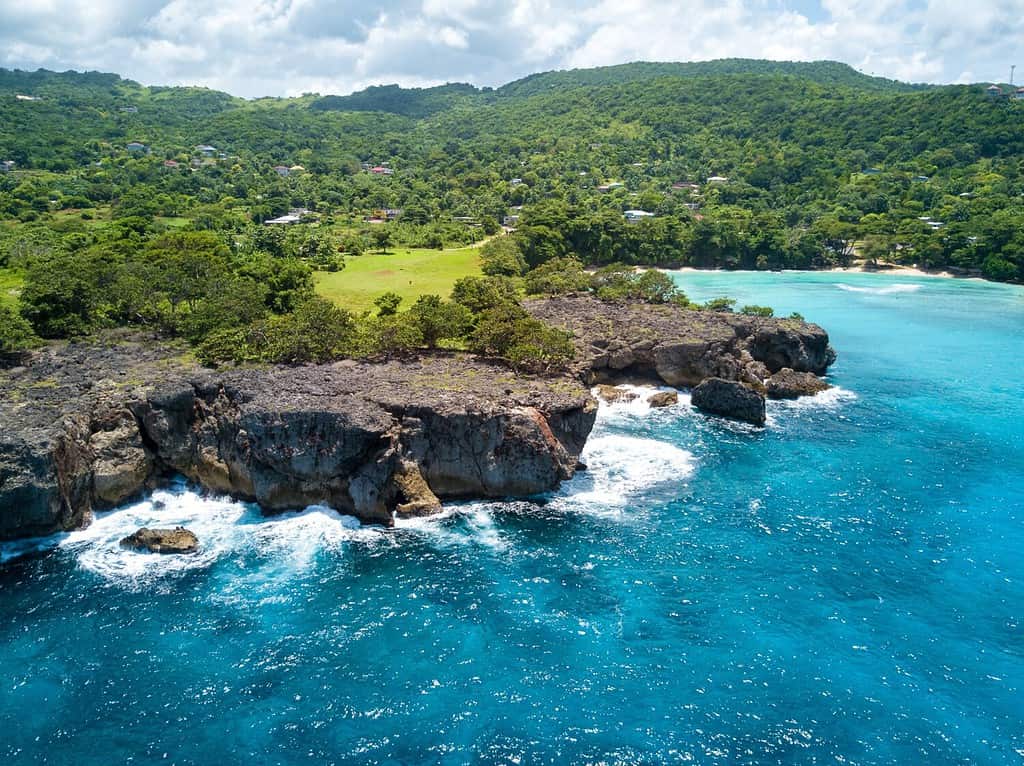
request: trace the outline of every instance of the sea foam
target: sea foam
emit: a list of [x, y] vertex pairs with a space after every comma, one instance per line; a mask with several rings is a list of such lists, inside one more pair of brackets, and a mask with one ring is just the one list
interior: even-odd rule
[[916, 292], [922, 288], [922, 284], [893, 284], [881, 287], [873, 287], [855, 286], [839, 282], [836, 286], [841, 290], [849, 292], [859, 293], [873, 295], [885, 295]]

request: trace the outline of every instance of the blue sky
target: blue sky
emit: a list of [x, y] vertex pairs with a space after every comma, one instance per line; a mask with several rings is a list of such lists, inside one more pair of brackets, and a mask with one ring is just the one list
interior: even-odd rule
[[919, 82], [969, 82], [1007, 79], [1012, 63], [1024, 64], [1022, 23], [1024, 0], [975, 0], [968, 5], [954, 0], [445, 0], [217, 0], [0, 0], [0, 66], [21, 68], [90, 69], [115, 72], [147, 84], [200, 84], [244, 96], [293, 95], [304, 92], [345, 93], [371, 84], [392, 83], [420, 86], [456, 80], [495, 86], [536, 71], [613, 64], [637, 60], [682, 61], [738, 56], [787, 60], [839, 59], [872, 74]]

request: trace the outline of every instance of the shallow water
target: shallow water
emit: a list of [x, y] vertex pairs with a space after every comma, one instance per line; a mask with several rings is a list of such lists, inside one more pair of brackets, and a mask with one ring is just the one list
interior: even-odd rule
[[[0, 548], [0, 760], [5, 763], [513, 763], [836, 763], [1020, 764], [1024, 757], [1024, 409], [1019, 361], [1024, 330], [1024, 289], [981, 282], [850, 274], [689, 273], [676, 277], [696, 300], [724, 294], [805, 316], [827, 327], [840, 354], [830, 378], [839, 387], [812, 399], [769, 405], [769, 428], [758, 430], [695, 414], [684, 395], [677, 407], [651, 411], [641, 402], [605, 407], [584, 459], [591, 467], [545, 503], [475, 503], [452, 506], [444, 518], [403, 522], [393, 532], [361, 526], [322, 507], [267, 520], [246, 504], [198, 495], [182, 484], [99, 518], [87, 531]], [[204, 547], [195, 557], [162, 557], [122, 551], [116, 540], [144, 523], [193, 527]]]

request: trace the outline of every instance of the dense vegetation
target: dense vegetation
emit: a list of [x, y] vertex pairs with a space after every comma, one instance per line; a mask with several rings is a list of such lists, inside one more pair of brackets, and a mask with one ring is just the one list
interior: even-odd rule
[[[523, 291], [591, 290], [611, 299], [668, 299], [653, 282], [638, 285], [618, 266], [598, 277], [582, 271], [614, 264], [772, 269], [829, 267], [858, 258], [961, 270], [999, 280], [1024, 281], [1024, 99], [990, 97], [982, 86], [920, 87], [864, 76], [841, 64], [728, 60], [698, 64], [638, 64], [535, 75], [495, 90], [459, 85], [407, 90], [387, 85], [344, 97], [244, 100], [199, 88], [147, 88], [108, 74], [0, 71], [0, 162], [11, 161], [0, 181], [0, 348], [24, 347], [36, 339], [79, 335], [107, 325], [142, 324], [193, 338], [209, 359], [306, 359], [341, 353], [390, 353], [411, 347], [453, 344], [518, 359], [557, 357], [553, 335], [544, 352], [486, 341], [488, 321], [545, 336], [505, 302], [487, 308], [429, 296], [426, 303], [404, 300], [401, 311], [358, 314], [314, 300], [312, 271], [337, 271], [369, 249], [458, 247], [496, 236], [484, 249], [484, 273]], [[334, 340], [318, 349], [285, 348], [288, 339], [318, 331]], [[303, 221], [290, 226], [263, 224], [291, 210]], [[501, 236], [503, 221], [516, 233]]]

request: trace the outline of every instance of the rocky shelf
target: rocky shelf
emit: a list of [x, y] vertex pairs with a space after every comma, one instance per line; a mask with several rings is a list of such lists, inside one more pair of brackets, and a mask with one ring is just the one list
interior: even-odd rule
[[596, 418], [597, 405], [588, 386], [644, 376], [687, 388], [711, 379], [742, 388], [745, 409], [737, 413], [711, 403], [706, 410], [749, 419], [751, 395], [763, 405], [765, 391], [790, 396], [813, 391], [834, 357], [823, 329], [800, 322], [688, 311], [672, 307], [612, 305], [584, 297], [528, 302], [530, 313], [574, 332], [580, 352], [577, 367], [564, 374], [540, 377], [517, 375], [499, 364], [456, 353], [427, 354], [412, 360], [372, 363], [347, 360], [325, 365], [207, 370], [194, 363], [182, 346], [123, 336], [92, 343], [55, 345], [0, 373], [0, 540], [40, 535], [87, 525], [94, 510], [116, 506], [180, 473], [208, 490], [254, 501], [269, 513], [323, 503], [370, 523], [392, 524], [395, 514], [430, 514], [446, 499], [524, 497], [551, 491], [580, 468], [579, 457]]

